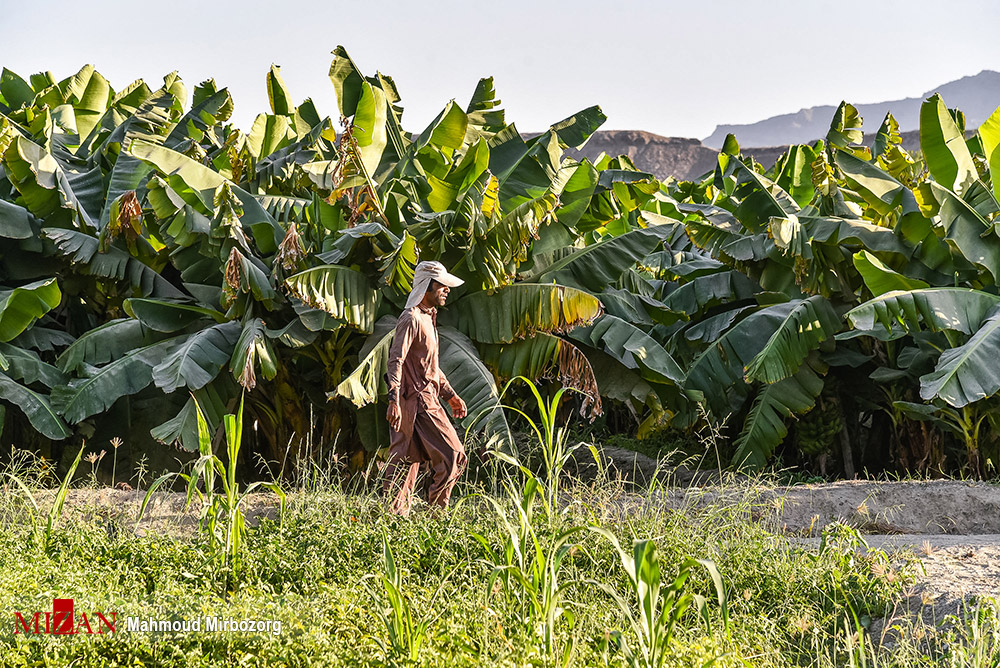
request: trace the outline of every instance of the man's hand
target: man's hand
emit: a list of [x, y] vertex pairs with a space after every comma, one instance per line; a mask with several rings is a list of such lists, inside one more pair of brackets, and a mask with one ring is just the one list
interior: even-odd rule
[[400, 409], [396, 401], [390, 401], [388, 405], [387, 420], [391, 428], [398, 431], [401, 425], [401, 420], [402, 418]]
[[467, 413], [467, 409], [463, 400], [457, 395], [448, 400], [450, 408], [451, 407], [453, 414], [456, 419], [460, 419], [465, 417]]

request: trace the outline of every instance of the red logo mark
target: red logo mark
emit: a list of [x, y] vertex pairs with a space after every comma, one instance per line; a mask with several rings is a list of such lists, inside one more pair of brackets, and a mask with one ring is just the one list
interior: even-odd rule
[[15, 634], [41, 634], [66, 635], [82, 633], [89, 634], [101, 634], [115, 632], [117, 612], [113, 612], [109, 615], [99, 612], [83, 613], [75, 614], [74, 599], [53, 599], [52, 611], [28, 613], [15, 611]]

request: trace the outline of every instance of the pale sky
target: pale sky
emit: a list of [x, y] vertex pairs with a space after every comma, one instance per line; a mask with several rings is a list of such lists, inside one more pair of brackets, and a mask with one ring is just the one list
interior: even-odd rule
[[819, 104], [837, 104], [842, 99], [862, 103], [916, 96], [935, 86], [986, 69], [1000, 70], [1000, 6], [988, 0], [708, 0], [681, 2], [507, 0], [491, 2], [468, 0], [240, 1], [48, 0], [41, 2], [0, 1], [0, 64], [25, 76], [47, 69], [60, 79], [91, 62], [119, 90], [140, 76], [155, 87], [175, 68], [191, 89], [209, 76], [233, 92], [236, 123], [247, 130], [257, 113], [268, 110], [265, 76], [271, 63], [278, 64], [296, 102], [312, 96], [321, 115], [337, 116], [335, 94], [327, 76], [333, 48], [342, 43], [366, 75], [378, 70], [393, 77], [402, 96], [404, 128], [419, 132], [451, 98], [465, 107], [479, 77], [492, 75], [508, 116], [521, 131], [540, 130], [587, 106], [598, 103], [609, 118], [602, 129], [641, 129], [668, 136], [707, 137], [719, 123], [745, 123]]

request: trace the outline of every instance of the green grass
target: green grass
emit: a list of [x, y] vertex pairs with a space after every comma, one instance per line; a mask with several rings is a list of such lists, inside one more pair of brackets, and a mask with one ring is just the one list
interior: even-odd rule
[[[47, 545], [33, 540], [24, 504], [11, 494], [0, 514], [0, 605], [10, 621], [0, 629], [0, 666], [208, 666], [212, 665], [323, 666], [420, 665], [424, 666], [625, 665], [614, 641], [617, 631], [629, 638], [629, 620], [607, 588], [627, 602], [637, 599], [614, 543], [591, 529], [564, 536], [573, 527], [595, 526], [614, 535], [626, 550], [636, 539], [654, 541], [665, 588], [689, 557], [712, 560], [721, 574], [728, 594], [728, 629], [708, 570], [691, 568], [683, 592], [705, 597], [706, 622], [692, 605], [677, 624], [663, 666], [755, 666], [916, 665], [996, 666], [999, 622], [996, 607], [984, 607], [946, 631], [932, 631], [933, 643], [910, 632], [888, 652], [858, 647], [858, 630], [890, 607], [908, 579], [883, 553], [857, 554], [856, 535], [845, 529], [832, 532], [823, 549], [797, 547], [748, 519], [746, 503], [679, 512], [653, 509], [622, 512], [614, 487], [582, 489], [567, 481], [560, 513], [551, 519], [541, 512], [530, 516], [530, 550], [523, 572], [530, 574], [536, 541], [545, 565], [564, 546], [557, 574], [560, 591], [547, 628], [525, 597], [525, 588], [507, 584], [494, 572], [514, 539], [499, 515], [503, 512], [518, 534], [517, 496], [487, 499], [471, 487], [460, 488], [459, 502], [443, 516], [419, 508], [410, 519], [386, 515], [378, 498], [323, 488], [290, 494], [284, 522], [266, 521], [248, 528], [240, 571], [234, 572], [212, 556], [203, 533], [135, 535], [133, 521], [118, 508], [70, 509], [53, 530]], [[171, 633], [24, 637], [12, 635], [12, 610], [50, 610], [52, 597], [75, 598], [77, 609], [182, 619], [212, 614], [230, 619], [281, 619], [281, 634]], [[386, 544], [391, 548], [392, 572], [386, 572]], [[978, 638], [975, 643], [960, 643], [962, 635]]]

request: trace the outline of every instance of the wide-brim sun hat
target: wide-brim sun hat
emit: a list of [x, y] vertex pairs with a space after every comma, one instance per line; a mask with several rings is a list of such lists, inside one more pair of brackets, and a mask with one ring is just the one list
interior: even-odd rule
[[413, 287], [407, 301], [405, 308], [412, 308], [420, 303], [427, 291], [432, 280], [449, 287], [456, 287], [462, 285], [465, 281], [448, 272], [442, 263], [435, 261], [423, 261], [418, 264], [415, 269]]

